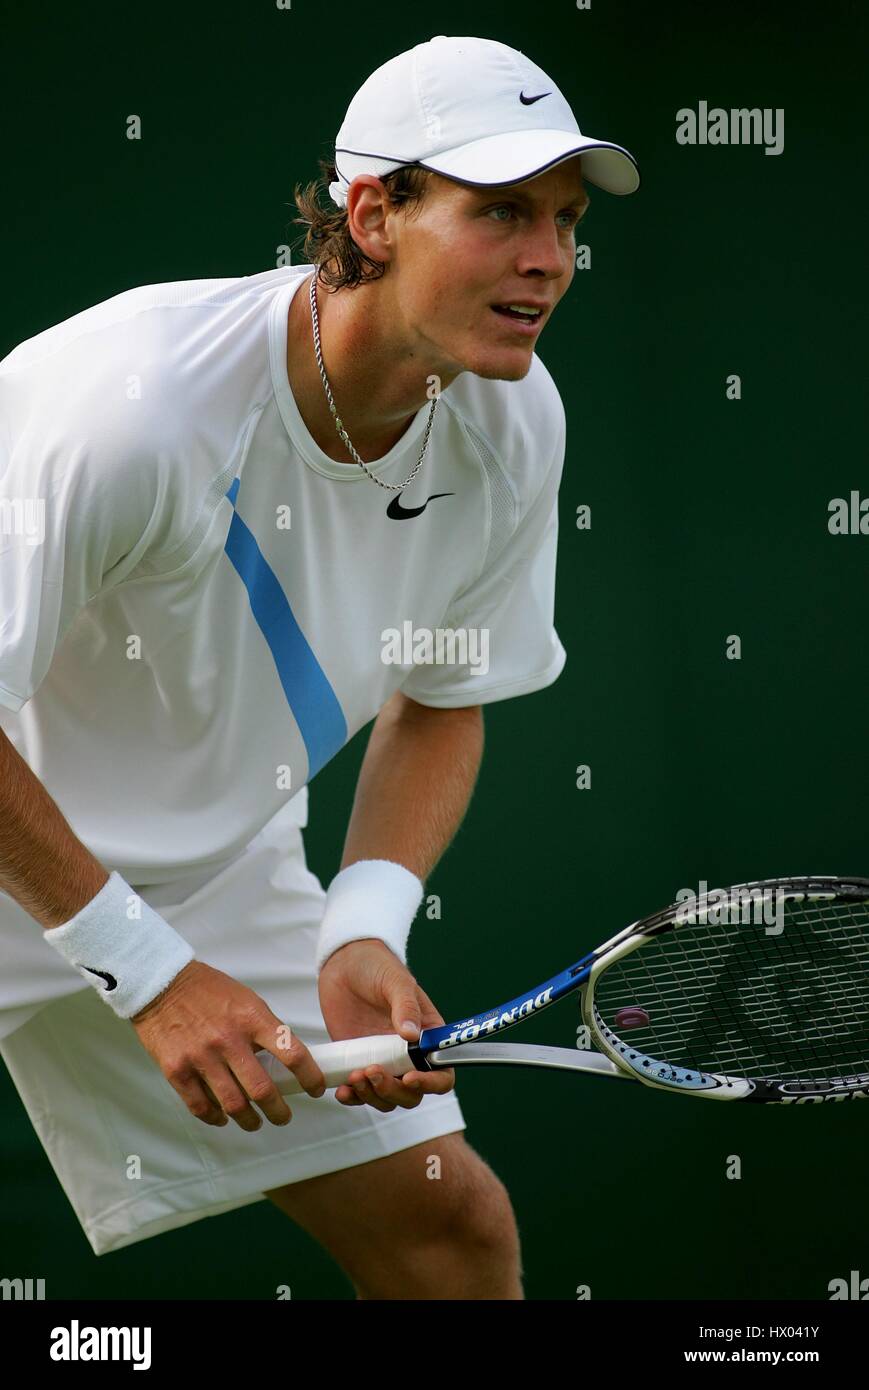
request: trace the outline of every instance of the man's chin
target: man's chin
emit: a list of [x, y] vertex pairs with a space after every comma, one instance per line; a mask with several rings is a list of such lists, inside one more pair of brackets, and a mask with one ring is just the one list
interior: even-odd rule
[[515, 351], [506, 353], [482, 354], [465, 364], [465, 369], [484, 379], [512, 381], [520, 381], [526, 377], [531, 367], [533, 353], [528, 351], [519, 352]]

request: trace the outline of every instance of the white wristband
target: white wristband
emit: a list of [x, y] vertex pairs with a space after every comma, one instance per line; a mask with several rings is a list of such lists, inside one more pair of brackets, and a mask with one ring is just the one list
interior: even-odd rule
[[[101, 890], [68, 922], [44, 932], [44, 937], [97, 991], [120, 1018], [132, 1018], [159, 995], [195, 956], [191, 945], [139, 896], [117, 872], [112, 872]], [[130, 898], [135, 899], [137, 916], [130, 918]]]
[[423, 884], [413, 873], [400, 864], [384, 860], [362, 860], [348, 866], [337, 875], [328, 888], [317, 948], [316, 965], [318, 975], [328, 957], [341, 947], [355, 940], [373, 938], [383, 941], [402, 962], [406, 964], [406, 948], [411, 924], [423, 897]]

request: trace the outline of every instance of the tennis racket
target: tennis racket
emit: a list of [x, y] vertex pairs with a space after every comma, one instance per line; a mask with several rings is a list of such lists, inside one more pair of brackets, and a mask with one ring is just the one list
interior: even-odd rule
[[[425, 1029], [416, 1045], [393, 1035], [364, 1037], [311, 1048], [330, 1088], [345, 1082], [351, 1071], [376, 1064], [392, 1074], [469, 1064], [539, 1066], [639, 1082], [657, 1089], [704, 1099], [792, 1104], [869, 1098], [869, 878], [800, 877], [762, 880], [690, 898], [632, 924], [562, 972], [504, 1004], [440, 1027]], [[494, 1042], [493, 1037], [575, 992], [579, 997], [587, 1049]], [[288, 1072], [278, 1088], [287, 1095], [303, 1090]]]

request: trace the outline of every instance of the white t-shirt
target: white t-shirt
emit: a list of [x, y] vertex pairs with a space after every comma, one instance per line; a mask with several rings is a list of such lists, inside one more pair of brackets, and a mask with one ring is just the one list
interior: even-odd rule
[[[544, 688], [558, 677], [566, 657], [553, 625], [558, 489], [564, 457], [565, 417], [558, 390], [538, 357], [522, 382], [487, 381], [465, 371], [442, 395], [422, 469], [397, 503], [354, 464], [333, 461], [317, 447], [302, 421], [286, 376], [287, 314], [294, 292], [307, 293], [311, 267], [301, 264], [246, 277], [149, 285], [125, 292], [23, 342], [0, 363], [0, 726], [51, 794], [80, 839], [104, 865], [138, 886], [215, 869], [232, 857], [276, 814], [305, 825], [308, 782], [399, 688], [425, 706], [479, 705]], [[0, 893], [0, 1009], [30, 998], [54, 953]], [[399, 482], [416, 463], [429, 413], [427, 403], [398, 443], [371, 468], [386, 481]], [[437, 650], [437, 629], [469, 633], [471, 660], [461, 646]]]

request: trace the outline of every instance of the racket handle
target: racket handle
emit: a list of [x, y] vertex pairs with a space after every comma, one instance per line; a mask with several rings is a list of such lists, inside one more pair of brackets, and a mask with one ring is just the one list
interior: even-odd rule
[[[347, 1081], [350, 1071], [378, 1064], [389, 1074], [397, 1076], [415, 1068], [409, 1056], [407, 1042], [398, 1035], [376, 1035], [323, 1044], [310, 1048], [311, 1054], [323, 1073], [327, 1088], [332, 1089]], [[291, 1072], [277, 1080], [278, 1090], [285, 1095], [301, 1093], [304, 1089]]]

